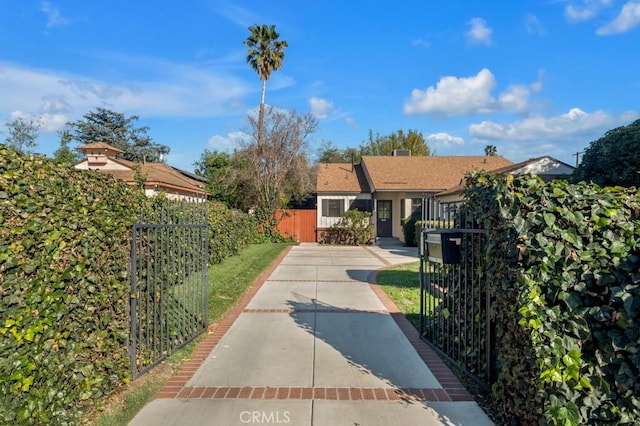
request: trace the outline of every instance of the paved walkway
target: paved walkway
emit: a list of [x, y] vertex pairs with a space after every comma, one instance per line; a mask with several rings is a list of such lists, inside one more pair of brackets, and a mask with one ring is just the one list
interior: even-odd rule
[[212, 332], [197, 348], [192, 358], [138, 414], [129, 425], [235, 425], [258, 424], [324, 425], [487, 425], [492, 423], [456, 378], [431, 349], [420, 340], [417, 332], [379, 288], [374, 285], [376, 270], [389, 265], [416, 261], [416, 249], [406, 248], [392, 240], [370, 247], [350, 247], [304, 244], [290, 248], [243, 300]]

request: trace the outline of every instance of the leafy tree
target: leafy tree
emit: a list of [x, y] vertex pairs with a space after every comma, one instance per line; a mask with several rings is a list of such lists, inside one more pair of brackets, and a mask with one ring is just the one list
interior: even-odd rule
[[[238, 174], [239, 183], [243, 189], [239, 202], [245, 210], [256, 208], [269, 213], [286, 206], [290, 201], [301, 198], [313, 189], [313, 175], [306, 153], [309, 138], [317, 129], [318, 122], [310, 113], [300, 117], [295, 111], [285, 112], [268, 106], [265, 110], [264, 125], [264, 140], [261, 146], [251, 141], [241, 143], [241, 149], [234, 154], [234, 160], [242, 165]], [[260, 128], [254, 117], [248, 116], [254, 141]]]
[[272, 72], [281, 69], [284, 58], [284, 50], [288, 45], [286, 41], [278, 40], [280, 35], [275, 29], [275, 25], [268, 26], [256, 24], [248, 28], [250, 35], [243, 43], [248, 47], [247, 57], [247, 61], [251, 67], [255, 70], [262, 81], [261, 103], [260, 103], [257, 138], [259, 147], [262, 143], [263, 137], [265, 94], [267, 81], [270, 77]]
[[360, 149], [361, 155], [375, 155], [385, 156], [392, 155], [394, 150], [399, 149], [411, 150], [411, 156], [427, 156], [431, 153], [421, 132], [413, 130], [409, 130], [406, 134], [401, 130], [391, 133], [390, 135], [382, 136], [377, 132], [374, 137], [372, 130], [369, 130], [369, 140], [361, 144]]
[[57, 161], [66, 164], [74, 164], [80, 159], [80, 155], [69, 147], [69, 143], [73, 140], [73, 136], [71, 134], [69, 130], [58, 131], [58, 135], [60, 136], [60, 146], [53, 154], [53, 158]]
[[620, 127], [607, 131], [603, 137], [591, 142], [589, 146], [585, 151], [581, 163], [574, 173], [574, 180], [579, 181], [591, 181], [601, 186], [623, 186], [628, 187], [633, 186], [640, 187], [640, 119], [628, 125]]
[[168, 154], [171, 149], [167, 146], [153, 142], [147, 133], [149, 129], [147, 126], [135, 127], [135, 122], [140, 118], [135, 115], [128, 117], [121, 113], [98, 107], [95, 111], [91, 111], [84, 115], [82, 119], [67, 124], [71, 129], [73, 138], [83, 144], [98, 142], [103, 142], [118, 148], [125, 152], [121, 156], [129, 161], [150, 162], [162, 162], [164, 155]]
[[31, 119], [27, 120], [19, 117], [6, 122], [5, 126], [8, 130], [8, 135], [5, 140], [5, 143], [9, 146], [13, 147], [16, 151], [23, 153], [31, 153], [36, 146], [36, 141], [39, 135], [41, 124], [39, 121], [35, 121]]
[[237, 157], [224, 152], [206, 150], [201, 155], [200, 159], [194, 163], [196, 174], [207, 178], [207, 188], [212, 199], [220, 201], [233, 208], [237, 208], [241, 207], [239, 203], [243, 193], [241, 179], [239, 179], [240, 173], [245, 167]]
[[320, 163], [359, 163], [361, 156], [359, 151], [353, 148], [339, 149], [330, 142], [324, 142], [319, 150], [317, 162]]
[[486, 156], [497, 156], [497, 148], [493, 145], [487, 145], [486, 147], [485, 145], [484, 151]]

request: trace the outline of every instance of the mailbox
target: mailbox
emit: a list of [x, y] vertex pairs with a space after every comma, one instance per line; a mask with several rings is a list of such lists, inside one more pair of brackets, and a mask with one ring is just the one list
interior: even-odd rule
[[425, 233], [424, 244], [425, 254], [429, 261], [445, 264], [459, 264], [461, 260], [461, 251], [462, 233], [456, 230], [447, 230], [443, 229], [441, 230], [428, 231]]

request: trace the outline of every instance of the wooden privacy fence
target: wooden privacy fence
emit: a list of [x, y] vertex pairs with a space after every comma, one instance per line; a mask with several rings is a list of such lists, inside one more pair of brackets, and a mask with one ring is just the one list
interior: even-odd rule
[[287, 238], [291, 238], [298, 242], [317, 242], [316, 224], [317, 210], [313, 209], [285, 209], [276, 211], [276, 218], [278, 221], [277, 231], [283, 236]]

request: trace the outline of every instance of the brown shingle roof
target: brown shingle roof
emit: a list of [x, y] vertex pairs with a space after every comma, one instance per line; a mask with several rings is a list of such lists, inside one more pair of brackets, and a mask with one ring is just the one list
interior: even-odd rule
[[78, 147], [77, 149], [81, 151], [88, 151], [93, 149], [97, 149], [114, 151], [118, 153], [124, 153], [124, 151], [123, 151], [118, 148], [103, 142], [94, 142], [92, 143], [86, 144]]
[[348, 163], [323, 163], [318, 165], [317, 180], [316, 188], [318, 192], [339, 192], [366, 193], [370, 192], [361, 164], [352, 165]]
[[511, 165], [512, 162], [500, 156], [428, 156], [420, 157], [366, 156], [361, 159], [366, 172], [370, 178], [374, 189], [378, 191], [390, 190], [411, 191], [439, 191], [459, 185], [467, 172], [484, 170], [489, 171]]
[[197, 194], [206, 194], [203, 183], [197, 181], [188, 177], [177, 171], [174, 168], [163, 163], [138, 163], [122, 159], [112, 159], [111, 160], [130, 168], [130, 170], [110, 170], [102, 169], [101, 172], [108, 173], [119, 179], [125, 180], [129, 184], [135, 184], [135, 172], [134, 167], [139, 164], [141, 174], [146, 176], [146, 186], [157, 186], [176, 190], [180, 190]]

